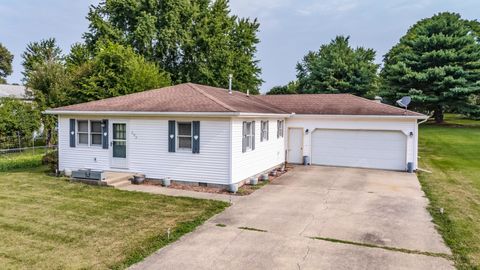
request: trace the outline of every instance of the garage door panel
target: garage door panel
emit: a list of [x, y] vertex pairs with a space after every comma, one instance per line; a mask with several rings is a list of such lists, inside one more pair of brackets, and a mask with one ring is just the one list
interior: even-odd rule
[[338, 166], [359, 167], [398, 170], [405, 170], [406, 141], [406, 137], [403, 133], [395, 131], [376, 131], [372, 130], [368, 131], [348, 130], [325, 130], [317, 129], [312, 134], [312, 164]]

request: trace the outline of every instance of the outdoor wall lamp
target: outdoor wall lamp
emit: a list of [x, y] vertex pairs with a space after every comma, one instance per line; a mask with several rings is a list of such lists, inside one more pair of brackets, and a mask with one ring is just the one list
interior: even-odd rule
[[413, 137], [414, 133], [413, 135], [413, 132], [410, 132], [409, 135], [411, 137]]
[[306, 129], [305, 132], [307, 135], [309, 133], [309, 129]]

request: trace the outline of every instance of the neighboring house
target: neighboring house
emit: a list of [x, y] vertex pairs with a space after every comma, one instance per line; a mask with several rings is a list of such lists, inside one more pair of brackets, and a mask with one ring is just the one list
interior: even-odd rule
[[18, 85], [0, 84], [0, 98], [5, 97], [9, 97], [29, 102], [33, 100], [31, 96], [31, 92], [27, 87], [22, 85]]
[[416, 168], [417, 161], [418, 119], [426, 119], [425, 115], [383, 104], [347, 94], [282, 95], [276, 96], [250, 96], [240, 92], [189, 83], [169, 87], [53, 109], [45, 113], [58, 115], [59, 170], [85, 168], [136, 172], [145, 174], [147, 178], [169, 178], [179, 181], [226, 185], [239, 183], [251, 177], [287, 162], [292, 163], [303, 163], [303, 156], [308, 156], [312, 164], [338, 166], [373, 168], [405, 171], [409, 162]]

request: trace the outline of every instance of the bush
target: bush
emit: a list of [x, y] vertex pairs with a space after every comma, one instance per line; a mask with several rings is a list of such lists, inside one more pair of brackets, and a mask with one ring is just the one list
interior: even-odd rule
[[56, 172], [56, 170], [58, 167], [58, 152], [57, 150], [46, 153], [44, 156], [43, 156], [41, 161], [43, 165], [48, 165], [49, 168], [51, 172]]

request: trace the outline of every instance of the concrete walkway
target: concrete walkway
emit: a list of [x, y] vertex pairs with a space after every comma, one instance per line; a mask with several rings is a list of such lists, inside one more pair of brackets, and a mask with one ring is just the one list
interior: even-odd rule
[[240, 196], [233, 195], [212, 193], [200, 192], [185, 190], [169, 188], [164, 187], [160, 186], [150, 185], [134, 185], [130, 184], [128, 185], [124, 185], [116, 188], [123, 190], [143, 192], [172, 196], [181, 197], [189, 197], [203, 199], [207, 199], [223, 201], [227, 202], [234, 203], [240, 199]]
[[176, 242], [160, 250], [139, 264], [132, 266], [132, 269], [453, 269], [453, 263], [448, 258], [450, 252], [437, 232], [426, 209], [428, 203], [414, 174], [374, 170], [310, 166], [296, 168], [273, 183], [238, 201], [224, 212], [211, 219], [192, 233], [185, 236]]

